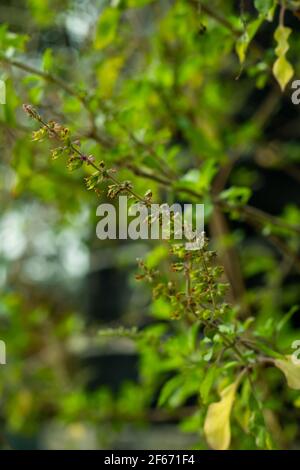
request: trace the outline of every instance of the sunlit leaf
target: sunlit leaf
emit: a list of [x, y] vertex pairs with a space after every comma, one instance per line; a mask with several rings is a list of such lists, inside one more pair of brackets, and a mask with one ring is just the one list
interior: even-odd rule
[[277, 42], [277, 47], [275, 51], [278, 58], [274, 64], [273, 69], [273, 73], [283, 91], [285, 90], [286, 86], [294, 75], [294, 70], [292, 66], [286, 58], [286, 54], [289, 50], [289, 46], [288, 39], [291, 33], [291, 29], [281, 25], [276, 29], [274, 37]]
[[291, 388], [296, 390], [300, 390], [300, 365], [297, 365], [292, 362], [292, 360], [291, 356], [286, 356], [286, 359], [280, 360], [282, 359], [276, 359], [274, 362], [277, 368], [279, 368], [284, 374], [287, 380], [288, 386]]
[[230, 418], [231, 412], [235, 397], [238, 382], [234, 382], [234, 383], [225, 388], [221, 393], [221, 399], [220, 401], [209, 406], [204, 425], [204, 431], [207, 441], [212, 448], [216, 450], [225, 450], [229, 448], [231, 439]]

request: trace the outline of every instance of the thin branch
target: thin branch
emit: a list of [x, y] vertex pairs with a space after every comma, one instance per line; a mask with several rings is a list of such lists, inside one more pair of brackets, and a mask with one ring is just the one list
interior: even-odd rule
[[14, 59], [9, 58], [1, 54], [0, 57], [0, 62], [2, 62], [12, 66], [29, 73], [37, 75], [46, 81], [57, 85], [68, 94], [76, 98], [86, 107], [88, 103], [87, 98], [81, 95], [75, 89], [68, 85], [65, 81], [54, 75]]
[[195, 7], [199, 8], [199, 5], [202, 12], [203, 12], [212, 18], [221, 25], [225, 27], [228, 30], [235, 36], [238, 38], [240, 36], [241, 32], [233, 26], [229, 20], [225, 17], [221, 15], [218, 11], [214, 10], [200, 1], [195, 0], [191, 0], [191, 2]]

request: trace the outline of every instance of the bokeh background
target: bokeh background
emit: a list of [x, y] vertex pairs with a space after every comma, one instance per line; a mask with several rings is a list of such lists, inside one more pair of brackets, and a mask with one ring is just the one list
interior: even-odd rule
[[[34, 104], [42, 115], [68, 125], [89, 154], [119, 165], [124, 178], [133, 179], [138, 189], [144, 192], [149, 188], [160, 201], [194, 202], [178, 193], [172, 196], [159, 179], [164, 173], [151, 161], [151, 146], [181, 174], [181, 182], [202, 190], [207, 213], [207, 233], [221, 253], [232, 289], [231, 300], [251, 307], [260, 320], [261, 332], [271, 336], [274, 322], [300, 301], [298, 254], [300, 236], [286, 240], [287, 249], [276, 238], [268, 239], [268, 225], [257, 228], [243, 219], [217, 218], [207, 192], [219, 168], [228, 168], [218, 183], [223, 189], [233, 185], [251, 189], [250, 205], [293, 224], [300, 224], [300, 145], [300, 106], [292, 105], [290, 88], [283, 94], [269, 71], [274, 55], [274, 23], [265, 23], [255, 38], [255, 47], [242, 71], [232, 46], [235, 40], [229, 29], [186, 1], [87, 0], [0, 0], [0, 48], [11, 59], [24, 65], [0, 61], [0, 78], [6, 82], [7, 103], [0, 108], [0, 338], [6, 342], [7, 364], [0, 366], [0, 435], [2, 448], [63, 448], [86, 449], [186, 448], [199, 445], [198, 434], [191, 420], [178, 424], [194, 410], [195, 400], [181, 401], [179, 410], [162, 410], [155, 407], [160, 379], [148, 388], [143, 385], [150, 359], [142, 365], [134, 343], [127, 337], [102, 338], [100, 329], [138, 326], [141, 330], [157, 321], [165, 322], [170, 307], [162, 302], [152, 302], [149, 289], [136, 281], [137, 259], [149, 256], [154, 264], [164, 257], [164, 248], [152, 244], [142, 241], [99, 241], [96, 237], [96, 206], [107, 197], [86, 190], [81, 172], [68, 173], [63, 162], [50, 160], [48, 142], [31, 142], [31, 131], [37, 127], [22, 111], [22, 103]], [[233, 28], [241, 29], [240, 3], [214, 1], [210, 7], [222, 14]], [[289, 11], [285, 20], [293, 29], [290, 58], [300, 79], [299, 19]], [[281, 346], [287, 348], [296, 337], [300, 316], [295, 313]], [[286, 411], [285, 435], [297, 441], [297, 407], [290, 422]], [[93, 121], [80, 101], [94, 94], [98, 97], [93, 104]], [[52, 74], [75, 89], [74, 97], [49, 78]], [[243, 13], [247, 19], [255, 13], [253, 2], [245, 0]], [[145, 168], [155, 179], [141, 179], [137, 170]], [[146, 147], [129, 138], [131, 129]], [[105, 117], [113, 115], [116, 109], [120, 125]], [[119, 138], [118, 146], [111, 145], [109, 140]], [[133, 178], [130, 165], [136, 165]]]

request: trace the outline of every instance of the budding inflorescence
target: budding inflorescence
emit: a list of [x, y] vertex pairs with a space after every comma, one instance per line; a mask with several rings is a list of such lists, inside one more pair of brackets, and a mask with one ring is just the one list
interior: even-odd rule
[[94, 155], [87, 155], [80, 150], [81, 143], [78, 139], [71, 141], [70, 131], [68, 128], [54, 121], [45, 122], [40, 114], [30, 105], [24, 103], [23, 109], [26, 114], [37, 121], [41, 126], [39, 130], [32, 132], [32, 140], [41, 142], [47, 137], [51, 140], [56, 140], [64, 144], [56, 147], [51, 150], [52, 159], [56, 159], [60, 157], [67, 157], [67, 168], [72, 171], [80, 168], [85, 163], [93, 167], [97, 172], [85, 178], [86, 185], [88, 190], [92, 189], [99, 193], [98, 185], [105, 179], [110, 180], [112, 184], [108, 188], [108, 196], [113, 199], [122, 193], [128, 194], [132, 198], [137, 200], [147, 205], [150, 199], [149, 195], [144, 198], [138, 195], [133, 191], [133, 187], [130, 181], [119, 182], [113, 175], [116, 171], [113, 169], [108, 169], [103, 161], [97, 164]]

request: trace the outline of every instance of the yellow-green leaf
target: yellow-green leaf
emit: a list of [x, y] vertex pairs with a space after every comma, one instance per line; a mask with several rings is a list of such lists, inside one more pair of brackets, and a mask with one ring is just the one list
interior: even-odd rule
[[286, 54], [289, 49], [289, 46], [288, 39], [292, 31], [290, 28], [281, 25], [279, 26], [278, 26], [274, 34], [274, 37], [277, 43], [277, 46], [275, 51], [277, 56], [278, 57], [279, 57]]
[[286, 59], [283, 55], [276, 61], [273, 67], [273, 72], [275, 77], [279, 83], [282, 90], [283, 91], [284, 91], [286, 86], [294, 75], [294, 70], [292, 66]]
[[253, 21], [249, 24], [248, 24], [246, 29], [244, 33], [240, 36], [236, 44], [236, 51], [239, 58], [241, 64], [243, 64], [245, 60], [246, 56], [246, 53], [250, 43], [256, 34], [264, 19], [263, 16], [261, 16]]
[[213, 403], [209, 406], [204, 425], [204, 432], [208, 443], [214, 450], [225, 450], [229, 448], [231, 439], [230, 418], [232, 408], [238, 383], [238, 380], [224, 389], [221, 393], [221, 399], [219, 402]]
[[294, 75], [294, 70], [292, 66], [286, 58], [286, 54], [289, 50], [289, 46], [288, 39], [291, 33], [291, 29], [281, 25], [275, 31], [274, 37], [277, 42], [277, 46], [275, 52], [278, 58], [274, 64], [273, 68], [273, 72], [275, 77], [280, 85], [283, 92], [288, 83]]
[[292, 362], [292, 360], [291, 356], [286, 356], [286, 359], [280, 360], [282, 359], [278, 359], [274, 362], [277, 368], [279, 368], [284, 374], [287, 380], [288, 386], [293, 389], [298, 390], [300, 390], [300, 365], [297, 365]]
[[241, 64], [243, 64], [245, 60], [246, 56], [246, 53], [250, 40], [249, 36], [246, 31], [238, 40], [236, 44], [236, 51], [239, 58]]

